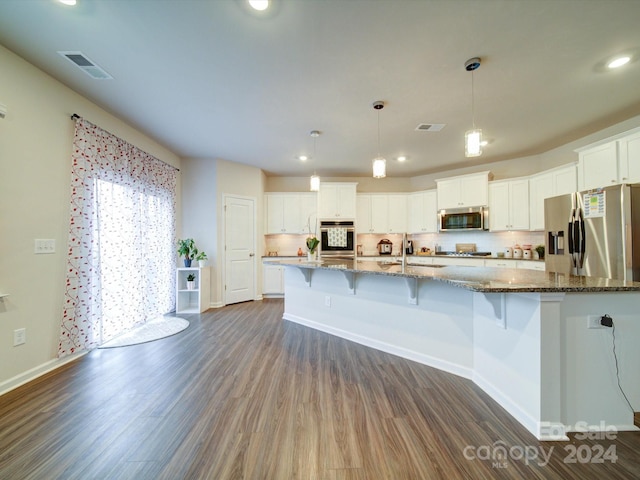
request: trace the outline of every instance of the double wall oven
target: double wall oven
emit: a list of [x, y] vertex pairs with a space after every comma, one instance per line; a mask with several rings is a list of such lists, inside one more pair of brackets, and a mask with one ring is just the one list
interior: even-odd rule
[[320, 242], [320, 254], [324, 257], [338, 257], [355, 258], [355, 227], [353, 221], [320, 220], [320, 231], [321, 235]]

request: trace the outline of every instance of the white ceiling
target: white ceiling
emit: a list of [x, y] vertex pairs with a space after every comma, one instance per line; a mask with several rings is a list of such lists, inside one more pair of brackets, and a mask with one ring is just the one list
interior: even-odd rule
[[[377, 113], [371, 105], [381, 99], [387, 104], [380, 112], [381, 152], [388, 160], [388, 176], [410, 176], [540, 153], [640, 113], [640, 0], [274, 0], [274, 8], [265, 15], [249, 12], [242, 0], [79, 0], [75, 8], [66, 7], [52, 0], [1, 0], [0, 5], [0, 43], [86, 97], [162, 143], [181, 157], [216, 158], [253, 165], [272, 175], [305, 176], [315, 168], [320, 175], [347, 176], [371, 175], [371, 160], [377, 153]], [[464, 157], [463, 135], [471, 125], [471, 74], [463, 69], [466, 59], [481, 56], [483, 65], [474, 73], [476, 124], [492, 142], [481, 157], [470, 161]], [[94, 80], [55, 52], [81, 51], [113, 76], [113, 80]], [[614, 54], [629, 52], [635, 57], [628, 67], [606, 72], [602, 64]], [[315, 158], [303, 164], [295, 156], [314, 151], [310, 130], [320, 130]], [[414, 131], [418, 123], [445, 123], [445, 129], [436, 133]], [[392, 159], [401, 153], [409, 158], [403, 165]]]

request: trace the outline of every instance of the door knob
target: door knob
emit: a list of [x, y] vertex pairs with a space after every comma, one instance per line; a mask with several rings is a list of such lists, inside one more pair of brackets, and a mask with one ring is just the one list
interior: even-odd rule
[[252, 257], [254, 256], [254, 253], [250, 253], [249, 256]]

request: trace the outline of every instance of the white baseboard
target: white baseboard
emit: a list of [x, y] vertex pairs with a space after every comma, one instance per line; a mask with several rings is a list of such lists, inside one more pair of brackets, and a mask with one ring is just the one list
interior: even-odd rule
[[330, 327], [326, 325], [291, 314], [284, 313], [283, 319], [310, 327], [341, 338], [388, 353], [451, 373], [468, 379], [472, 378], [472, 370], [462, 366], [411, 350], [396, 346], [374, 339], [342, 330], [334, 327]]
[[[513, 416], [518, 421], [535, 436], [539, 436], [538, 427], [538, 422], [509, 397], [479, 374], [474, 371], [472, 379], [479, 387]], [[569, 440], [566, 436], [564, 439]]]
[[54, 359], [31, 369], [5, 381], [0, 384], [0, 396], [39, 377], [85, 355], [89, 351], [83, 351], [65, 357], [61, 359]]
[[221, 308], [225, 306], [226, 305], [222, 302], [212, 302], [209, 307], [212, 308]]

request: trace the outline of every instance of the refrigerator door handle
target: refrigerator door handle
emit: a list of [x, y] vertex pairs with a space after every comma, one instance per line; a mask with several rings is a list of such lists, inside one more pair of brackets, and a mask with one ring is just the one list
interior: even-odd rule
[[569, 253], [572, 254], [574, 253], [574, 244], [573, 227], [574, 221], [573, 216], [572, 216], [569, 221], [567, 230], [568, 236], [568, 245]]
[[583, 210], [579, 210], [580, 235], [579, 254], [579, 268], [581, 269], [583, 268], [586, 249], [586, 235], [584, 217], [582, 211]]

